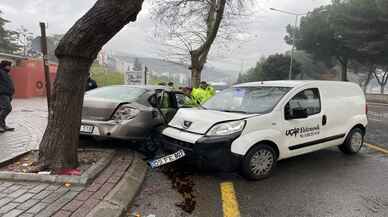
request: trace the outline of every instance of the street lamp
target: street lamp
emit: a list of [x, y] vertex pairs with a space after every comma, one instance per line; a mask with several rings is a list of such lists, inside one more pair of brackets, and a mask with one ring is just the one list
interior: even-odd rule
[[291, 58], [289, 72], [289, 80], [293, 79], [292, 78], [292, 71], [294, 59], [295, 39], [296, 41], [296, 30], [298, 22], [299, 15], [300, 16], [307, 15], [305, 14], [301, 14], [287, 11], [274, 8], [271, 8], [269, 9], [275, 11], [280, 12], [286, 14], [295, 16], [295, 23], [294, 28], [295, 26], [294, 32], [292, 38], [292, 43]]

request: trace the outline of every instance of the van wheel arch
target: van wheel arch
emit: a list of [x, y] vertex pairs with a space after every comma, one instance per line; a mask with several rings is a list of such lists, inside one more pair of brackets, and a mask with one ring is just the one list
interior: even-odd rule
[[258, 142], [247, 150], [246, 154], [252, 149], [257, 146], [263, 144], [267, 145], [274, 149], [276, 153], [276, 161], [279, 158], [280, 152], [277, 145], [275, 145], [277, 144], [269, 140], [263, 140], [259, 142]]
[[350, 132], [354, 129], [357, 128], [361, 129], [365, 137], [366, 131], [365, 125], [364, 127], [362, 124], [358, 124], [354, 126], [349, 132]]
[[[359, 152], [364, 142], [364, 138], [366, 131], [365, 127], [361, 124], [357, 124], [349, 131], [343, 144], [339, 145], [338, 148], [344, 153], [349, 155], [353, 155]], [[358, 140], [357, 137], [357, 133], [359, 133]], [[355, 139], [355, 142], [352, 140]], [[355, 144], [356, 144], [356, 146], [352, 145]], [[355, 146], [356, 148], [356, 149], [354, 148]]]

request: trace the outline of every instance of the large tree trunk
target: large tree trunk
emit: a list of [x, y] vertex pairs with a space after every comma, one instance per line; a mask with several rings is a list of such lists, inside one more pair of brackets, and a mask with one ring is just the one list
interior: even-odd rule
[[40, 160], [43, 165], [55, 170], [61, 168], [71, 168], [76, 167], [78, 162], [77, 155], [77, 151], [79, 140], [79, 132], [81, 116], [81, 107], [85, 90], [85, 86], [88, 76], [88, 72], [93, 61], [89, 59], [82, 59], [67, 57], [59, 59], [58, 77], [56, 78], [54, 93], [52, 97], [52, 102], [50, 107], [52, 112], [49, 116], [48, 125], [40, 145]]
[[49, 115], [47, 128], [45, 132], [39, 148], [40, 152], [39, 159], [42, 166], [53, 170], [57, 170], [66, 167], [74, 167], [78, 165], [77, 154], [77, 150], [79, 143], [79, 132], [81, 120], [81, 113], [85, 88], [91, 65], [101, 49], [110, 39], [128, 23], [136, 20], [137, 15], [141, 9], [143, 0], [98, 0], [94, 6], [68, 31], [59, 44], [56, 50], [56, 55], [59, 60], [59, 64], [56, 80], [54, 84], [54, 90], [50, 107], [52, 112]]

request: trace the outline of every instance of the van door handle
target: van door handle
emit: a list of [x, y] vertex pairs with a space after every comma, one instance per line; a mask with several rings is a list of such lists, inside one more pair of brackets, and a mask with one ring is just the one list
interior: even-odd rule
[[325, 126], [327, 122], [327, 116], [325, 115], [323, 115], [322, 120], [322, 126]]

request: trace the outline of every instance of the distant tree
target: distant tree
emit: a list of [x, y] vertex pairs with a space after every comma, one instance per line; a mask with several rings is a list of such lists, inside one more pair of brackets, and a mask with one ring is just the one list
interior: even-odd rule
[[142, 71], [143, 68], [141, 63], [139, 59], [140, 58], [135, 58], [134, 63], [132, 70], [137, 71]]
[[[290, 56], [282, 54], [273, 54], [275, 55], [270, 55], [263, 64], [262, 67], [263, 76], [264, 80], [284, 80], [288, 79], [289, 70], [290, 64], [291, 59]], [[300, 63], [295, 61], [295, 62], [292, 69], [294, 77], [301, 73], [301, 68]]]
[[385, 88], [388, 82], [388, 70], [384, 69], [378, 69], [373, 72], [373, 73], [380, 87], [380, 93], [383, 94], [385, 93]]
[[371, 78], [374, 76], [380, 86], [381, 93], [383, 93], [388, 79], [388, 73], [386, 72], [388, 55], [388, 5], [386, 1], [378, 0], [350, 0], [346, 1], [336, 2], [336, 7], [333, 7], [332, 15], [332, 19], [337, 32], [341, 32], [345, 46], [352, 50], [352, 58], [368, 69], [364, 71], [365, 84], [364, 85], [365, 90]]
[[264, 80], [263, 70], [262, 67], [266, 60], [263, 56], [258, 62], [257, 62], [255, 67], [249, 69], [247, 72], [243, 73], [239, 73], [239, 76], [237, 80], [238, 83], [250, 82]]
[[[191, 63], [189, 68], [191, 71], [192, 86], [197, 87], [200, 82], [203, 69], [208, 59], [209, 54], [213, 45], [217, 38], [218, 40], [235, 38], [233, 33], [242, 25], [239, 23], [234, 23], [237, 17], [242, 16], [241, 12], [245, 5], [245, 0], [156, 0], [154, 18], [163, 25], [159, 25], [162, 29], [161, 33], [165, 35], [162, 39], [164, 44], [172, 48], [170, 53], [182, 61], [189, 59]], [[229, 43], [223, 43], [222, 46], [225, 46]]]
[[29, 47], [31, 46], [33, 38], [33, 33], [31, 32], [23, 26], [20, 26], [16, 31], [16, 36], [18, 45], [21, 47], [21, 51], [20, 52], [23, 56], [27, 56], [28, 54]]
[[5, 25], [10, 22], [9, 21], [1, 17], [2, 12], [0, 10], [0, 52], [11, 53], [16, 53], [20, 48], [20, 47], [17, 43], [17, 32], [5, 29]]
[[306, 16], [301, 19], [300, 27], [296, 30], [289, 25], [287, 28], [288, 35], [285, 36], [285, 40], [288, 44], [292, 44], [292, 35], [295, 30], [296, 34], [296, 48], [300, 50], [304, 50], [312, 54], [315, 59], [322, 61], [330, 68], [335, 64], [335, 59], [341, 64], [341, 78], [343, 81], [347, 81], [347, 69], [350, 58], [351, 50], [344, 45], [343, 36], [340, 32], [336, 32], [335, 28], [331, 20], [331, 15], [332, 7], [336, 7], [334, 3], [333, 5], [325, 6], [315, 9], [307, 14]]
[[320, 75], [328, 70], [328, 69], [327, 65], [323, 62], [316, 59], [310, 54], [304, 51], [298, 50], [294, 52], [294, 55], [295, 61], [300, 63], [300, 74], [295, 78], [298, 79], [302, 79], [300, 80], [309, 79], [320, 79]]

